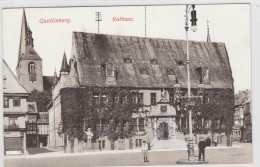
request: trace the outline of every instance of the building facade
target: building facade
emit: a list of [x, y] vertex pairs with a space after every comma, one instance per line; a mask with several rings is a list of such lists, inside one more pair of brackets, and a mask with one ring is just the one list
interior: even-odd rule
[[[73, 37], [71, 58], [68, 63], [65, 53], [62, 62], [59, 80], [55, 81], [53, 89], [53, 100], [49, 107], [50, 135], [50, 146], [57, 147], [57, 146], [66, 147], [68, 151], [73, 147], [78, 151], [91, 148], [104, 149], [112, 149], [109, 137], [105, 135], [98, 135], [96, 140], [91, 144], [76, 137], [72, 137], [66, 133], [68, 126], [65, 119], [64, 113], [69, 112], [76, 112], [77, 108], [66, 105], [66, 102], [72, 101], [76, 103], [82, 100], [77, 89], [82, 88], [82, 93], [84, 88], [89, 89], [103, 88], [106, 89], [113, 88], [128, 89], [139, 92], [135, 97], [112, 96], [113, 100], [119, 99], [120, 103], [124, 103], [129, 98], [131, 102], [143, 104], [139, 111], [132, 114], [135, 135], [127, 138], [122, 138], [115, 141], [113, 149], [140, 148], [143, 142], [153, 142], [155, 146], [165, 145], [176, 148], [178, 145], [186, 148], [185, 136], [183, 132], [188, 129], [188, 120], [187, 115], [181, 113], [184, 109], [178, 104], [187, 98], [187, 74], [185, 62], [186, 62], [186, 41], [169, 39], [161, 39], [97, 34], [78, 32], [74, 32]], [[220, 96], [222, 91], [227, 92], [233, 98], [233, 80], [227, 52], [224, 43], [198, 42], [190, 41], [191, 64], [191, 83], [192, 93], [197, 100], [205, 103], [212, 102]], [[111, 98], [109, 93], [103, 92], [93, 92], [87, 95], [91, 104], [101, 103], [109, 104], [107, 102]], [[108, 123], [102, 123], [101, 119], [95, 127], [88, 127], [88, 122], [82, 122], [82, 127], [74, 128], [75, 131], [83, 131], [87, 136], [88, 128], [95, 134], [100, 128], [109, 129]], [[198, 86], [203, 83], [205, 89], [204, 94], [200, 94]], [[179, 85], [178, 92], [175, 91], [176, 84]], [[66, 89], [72, 91], [70, 94], [66, 94]], [[230, 102], [232, 108], [233, 101], [231, 97]], [[55, 73], [54, 78], [58, 78]], [[90, 134], [87, 139], [91, 138]]]
[[[27, 22], [26, 14], [24, 9], [23, 11], [21, 28], [20, 41], [18, 55], [18, 59], [16, 69], [16, 74], [18, 82], [30, 93], [35, 90], [39, 92], [47, 91], [46, 92], [50, 91], [53, 83], [53, 77], [49, 76], [43, 76], [42, 68], [42, 59], [36, 51], [34, 47], [34, 40], [32, 35], [32, 31]], [[34, 102], [28, 102], [28, 108], [29, 110], [28, 115], [28, 119], [26, 122], [26, 127], [27, 139], [26, 143], [27, 147], [38, 147], [42, 145], [47, 147], [48, 143], [48, 130], [44, 130], [48, 127], [48, 116], [46, 119], [46, 111], [42, 111], [45, 113], [38, 112], [37, 108], [37, 104]], [[39, 121], [39, 126], [38, 124]]]
[[29, 93], [19, 82], [8, 66], [4, 60], [3, 63], [3, 107], [4, 139], [4, 151], [5, 155], [14, 154], [26, 154], [26, 116], [28, 111], [28, 107], [27, 100]]
[[251, 107], [251, 91], [247, 90], [243, 91], [241, 91], [237, 94], [235, 96], [235, 115], [234, 119], [233, 136], [233, 140], [235, 141], [248, 142], [252, 142], [252, 122], [251, 118], [252, 114]]

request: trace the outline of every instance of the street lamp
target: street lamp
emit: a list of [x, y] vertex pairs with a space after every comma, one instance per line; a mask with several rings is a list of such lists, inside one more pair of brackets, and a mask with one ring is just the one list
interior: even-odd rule
[[[190, 63], [189, 50], [188, 33], [189, 26], [188, 23], [188, 14], [192, 6], [191, 17], [191, 29], [194, 33], [197, 29], [197, 21], [196, 14], [195, 5], [186, 5], [186, 11], [185, 9], [186, 14], [185, 16], [186, 20], [185, 21], [186, 39], [186, 44], [187, 62], [187, 81], [188, 91], [187, 102], [189, 103], [191, 100], [191, 94], [190, 77]], [[189, 110], [189, 133], [188, 154], [188, 160], [191, 161], [195, 161], [194, 146], [194, 142], [192, 130], [192, 113], [190, 107]]]

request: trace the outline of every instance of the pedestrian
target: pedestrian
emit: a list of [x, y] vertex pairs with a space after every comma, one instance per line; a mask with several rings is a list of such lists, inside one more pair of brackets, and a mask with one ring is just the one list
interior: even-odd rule
[[149, 162], [148, 159], [148, 146], [145, 141], [143, 141], [142, 154], [143, 154], [144, 162]]
[[210, 137], [207, 137], [206, 140], [206, 146], [211, 146], [211, 141]]
[[217, 141], [214, 137], [213, 142], [213, 146], [217, 146]]
[[148, 150], [151, 150], [151, 144], [149, 139], [148, 139], [147, 143], [148, 147]]
[[189, 138], [185, 138], [185, 140], [187, 143], [186, 147], [187, 146], [188, 157], [188, 161], [190, 158], [189, 159], [190, 151], [190, 145], [188, 139]]
[[201, 161], [201, 155], [202, 157], [202, 161], [205, 161], [205, 154], [206, 142], [203, 137], [200, 137], [199, 140], [200, 140], [198, 145], [199, 149], [199, 161]]

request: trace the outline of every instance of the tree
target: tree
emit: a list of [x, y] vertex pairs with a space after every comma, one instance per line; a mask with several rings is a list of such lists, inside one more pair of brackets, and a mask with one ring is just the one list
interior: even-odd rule
[[38, 112], [46, 112], [48, 111], [47, 107], [49, 103], [50, 103], [52, 99], [51, 92], [49, 91], [39, 91], [35, 89], [30, 93], [28, 100], [28, 102], [36, 102], [37, 104], [37, 108]]

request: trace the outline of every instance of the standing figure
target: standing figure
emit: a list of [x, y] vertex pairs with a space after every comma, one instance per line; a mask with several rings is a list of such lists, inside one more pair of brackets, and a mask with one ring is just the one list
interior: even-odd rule
[[148, 159], [148, 146], [144, 140], [143, 142], [142, 153], [144, 158], [144, 162], [149, 162]]
[[200, 139], [198, 146], [199, 148], [199, 161], [201, 161], [201, 156], [203, 156], [203, 161], [205, 161], [205, 154], [206, 142], [203, 137], [198, 138]]
[[148, 139], [147, 143], [148, 147], [148, 150], [151, 150], [151, 144], [149, 139]]

